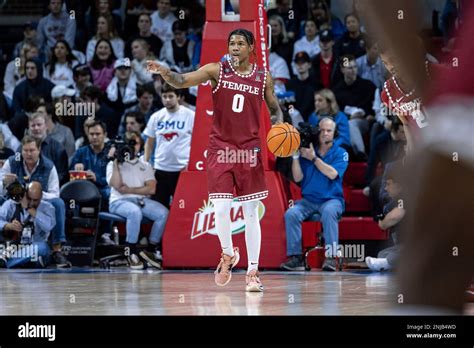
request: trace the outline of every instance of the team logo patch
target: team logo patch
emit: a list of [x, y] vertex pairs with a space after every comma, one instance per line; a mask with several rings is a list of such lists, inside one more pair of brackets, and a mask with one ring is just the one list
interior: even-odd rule
[[169, 132], [171, 133], [162, 134], [163, 136], [168, 142], [172, 140], [175, 136], [177, 137], [180, 135], [176, 132]]

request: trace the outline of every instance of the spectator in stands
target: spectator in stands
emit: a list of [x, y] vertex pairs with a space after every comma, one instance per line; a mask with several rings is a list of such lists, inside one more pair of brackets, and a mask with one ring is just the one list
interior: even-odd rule
[[93, 182], [101, 192], [103, 208], [107, 207], [110, 194], [110, 188], [106, 181], [106, 167], [109, 160], [113, 155], [115, 150], [106, 146], [105, 141], [107, 135], [106, 124], [100, 121], [94, 120], [94, 122], [88, 123], [88, 133], [87, 133], [89, 144], [78, 149], [75, 154], [71, 162], [70, 169], [80, 171], [85, 170], [87, 173], [87, 179]]
[[[131, 63], [132, 68], [134, 73], [136, 77], [137, 83], [141, 85], [144, 84], [149, 83], [153, 81], [153, 75], [147, 71], [146, 67], [147, 65], [147, 60], [157, 60], [157, 59], [150, 50], [149, 44], [145, 40], [141, 39], [137, 39], [132, 42], [132, 49], [133, 59]], [[158, 63], [167, 65], [166, 63], [158, 61]]]
[[74, 86], [73, 73], [73, 67], [79, 64], [76, 58], [73, 54], [66, 40], [58, 40], [52, 48], [49, 62], [45, 65], [44, 76], [46, 78], [56, 85], [62, 85], [66, 87]]
[[[33, 96], [41, 96], [46, 102], [51, 102], [51, 91], [54, 85], [50, 80], [44, 78], [42, 64], [36, 59], [27, 59], [25, 63], [25, 71], [26, 79], [19, 83], [15, 88], [13, 94], [13, 100], [12, 107], [15, 117], [24, 113], [26, 105], [27, 99]], [[53, 1], [57, 0], [50, 0]]]
[[165, 83], [162, 88], [162, 100], [165, 107], [153, 114], [147, 124], [144, 134], [148, 137], [145, 144], [145, 160], [149, 162], [153, 149], [154, 151], [154, 161], [153, 165], [158, 188], [153, 198], [169, 209], [170, 203], [170, 199], [174, 194], [181, 171], [187, 167], [189, 159], [191, 138], [194, 121], [194, 112], [184, 107], [179, 105], [178, 100], [180, 91]]
[[21, 193], [19, 202], [11, 198], [6, 201], [0, 208], [0, 229], [9, 242], [10, 251], [4, 250], [0, 255], [0, 268], [15, 268], [20, 266], [29, 265], [40, 268], [46, 267], [49, 262], [49, 258], [50, 250], [48, 244], [48, 238], [52, 230], [56, 223], [55, 218], [54, 207], [48, 202], [42, 199], [42, 188], [40, 182], [32, 181]]
[[356, 61], [358, 68], [358, 76], [365, 79], [369, 80], [381, 91], [384, 83], [387, 79], [388, 72], [385, 68], [384, 64], [381, 60], [379, 53], [378, 44], [374, 39], [368, 37], [366, 40], [366, 54], [356, 59]]
[[152, 13], [151, 17], [152, 21], [152, 25], [151, 29], [152, 33], [159, 37], [163, 43], [169, 40], [173, 39], [172, 25], [177, 19], [175, 15], [170, 11], [171, 7], [171, 0], [157, 0], [157, 10]]
[[63, 0], [49, 0], [49, 6], [50, 14], [40, 19], [37, 30], [38, 44], [40, 48], [40, 52], [47, 56], [57, 40], [66, 40], [71, 48], [74, 48], [74, 43], [76, 31], [76, 21], [70, 17], [68, 13], [62, 10]]
[[185, 21], [177, 20], [172, 25], [172, 31], [174, 36], [171, 40], [165, 41], [160, 53], [160, 60], [167, 62], [171, 68], [176, 70], [181, 73], [185, 73], [193, 70], [192, 62], [195, 44], [195, 42], [187, 38], [188, 25]]
[[393, 269], [396, 265], [399, 258], [401, 247], [399, 243], [399, 236], [400, 226], [405, 214], [405, 208], [403, 204], [403, 189], [397, 175], [398, 166], [394, 166], [386, 173], [386, 179], [385, 188], [391, 200], [383, 207], [383, 213], [379, 215], [375, 218], [380, 228], [384, 230], [389, 230], [394, 245], [388, 248], [382, 250], [378, 253], [377, 258], [369, 257], [365, 259], [367, 266], [372, 270], [377, 271], [381, 271]]
[[40, 182], [43, 191], [42, 198], [53, 205], [54, 209], [56, 224], [52, 230], [52, 257], [58, 268], [66, 268], [71, 266], [70, 262], [64, 256], [61, 251], [61, 245], [66, 241], [65, 228], [65, 204], [63, 200], [59, 198], [60, 192], [58, 174], [53, 162], [40, 153], [40, 142], [33, 137], [27, 135], [22, 140], [21, 156], [18, 159], [16, 154], [12, 156], [5, 162], [3, 167], [0, 171], [0, 190], [3, 192], [8, 185], [17, 180], [23, 185], [29, 182], [36, 181]]
[[311, 60], [309, 56], [305, 51], [296, 53], [294, 61], [297, 71], [297, 75], [286, 84], [287, 89], [295, 92], [296, 101], [295, 106], [301, 113], [304, 119], [307, 121], [309, 116], [314, 109], [313, 106], [314, 92], [322, 88], [322, 86], [314, 77], [310, 72], [311, 66]]
[[148, 250], [140, 252], [140, 256], [156, 268], [161, 269], [161, 254], [160, 245], [168, 215], [168, 210], [161, 204], [149, 198], [156, 193], [156, 181], [152, 166], [138, 157], [140, 149], [141, 137], [140, 132], [127, 132], [125, 135], [125, 141], [135, 140], [135, 153], [130, 155], [130, 160], [126, 159], [123, 163], [119, 163], [117, 159], [107, 165], [107, 181], [111, 188], [110, 203], [110, 212], [122, 216], [126, 218], [126, 246], [130, 248], [130, 254], [128, 258], [131, 269], [143, 269], [143, 263], [137, 255], [138, 253], [136, 246], [138, 241], [141, 222], [143, 217], [150, 219], [153, 223], [149, 239]]
[[347, 114], [349, 118], [350, 136], [355, 156], [359, 159], [365, 161], [367, 158], [365, 151], [363, 136], [369, 132], [371, 123], [375, 118], [374, 116], [373, 103], [376, 87], [371, 81], [357, 77], [357, 65], [353, 56], [342, 56], [340, 60], [340, 68], [344, 78], [334, 88], [334, 93], [341, 109]]
[[314, 106], [315, 110], [309, 117], [308, 121], [313, 127], [317, 126], [322, 118], [329, 117], [335, 121], [338, 135], [334, 139], [334, 144], [347, 150], [350, 150], [351, 146], [349, 126], [349, 123], [346, 115], [340, 110], [333, 92], [327, 88], [314, 92]]
[[99, 87], [101, 91], [105, 91], [110, 83], [114, 76], [114, 63], [117, 58], [114, 52], [111, 44], [109, 40], [105, 39], [99, 39], [95, 47], [95, 52], [93, 57], [89, 65], [91, 70], [92, 76], [92, 81], [94, 85]]
[[[24, 44], [20, 52], [20, 56], [15, 58], [7, 64], [4, 77], [4, 94], [8, 99], [10, 105], [12, 103], [14, 88], [21, 82], [23, 78], [26, 74], [25, 64], [26, 60], [30, 59], [37, 58], [39, 54], [38, 47], [32, 44]], [[20, 58], [19, 62], [17, 58]]]
[[346, 15], [344, 20], [347, 30], [342, 37], [337, 40], [334, 49], [338, 56], [347, 55], [352, 55], [358, 58], [366, 53], [365, 47], [366, 43], [366, 37], [365, 33], [362, 33], [360, 29], [360, 23], [359, 19], [356, 14], [351, 13], [351, 14]]
[[76, 65], [73, 69], [73, 75], [75, 90], [75, 94], [73, 95], [77, 98], [79, 98], [82, 93], [85, 89], [87, 87], [92, 86], [91, 77], [91, 71], [88, 65], [83, 64], [81, 65]]
[[[131, 64], [128, 59], [119, 59], [114, 63], [115, 76], [107, 88], [106, 92], [109, 105], [113, 108], [117, 115], [122, 115], [125, 110], [126, 109], [138, 104], [136, 91], [137, 85], [136, 77], [132, 73]], [[108, 125], [110, 126], [110, 137], [116, 136], [121, 119], [117, 117], [112, 120], [114, 123]]]
[[91, 62], [94, 56], [94, 53], [97, 52], [97, 45], [101, 39], [105, 39], [109, 41], [113, 50], [114, 55], [118, 58], [124, 58], [124, 41], [119, 37], [114, 25], [112, 17], [109, 15], [99, 15], [97, 19], [97, 30], [96, 35], [91, 38], [88, 42], [87, 46], [86, 55], [87, 62]]
[[[95, 120], [95, 119], [91, 117], [87, 117], [83, 123], [83, 135], [76, 139], [75, 144], [75, 146], [76, 150], [83, 146], [89, 145], [88, 134], [88, 128]], [[110, 139], [106, 138], [105, 142], [108, 142], [109, 140]]]
[[117, 36], [121, 36], [122, 30], [122, 17], [116, 13], [112, 12], [113, 8], [113, 0], [93, 0], [94, 4], [95, 5], [91, 6], [90, 13], [86, 18], [86, 22], [90, 33], [96, 32], [99, 25], [98, 20], [99, 16], [105, 16], [110, 17], [113, 25], [117, 32]]
[[29, 117], [29, 126], [28, 131], [29, 135], [38, 140], [40, 143], [41, 154], [53, 162], [57, 170], [60, 185], [61, 185], [67, 182], [69, 177], [68, 172], [68, 156], [63, 145], [51, 137], [48, 133], [46, 122], [48, 116], [44, 104], [39, 106], [40, 111], [33, 112]]
[[294, 41], [288, 37], [284, 22], [281, 16], [277, 15], [274, 15], [269, 18], [268, 22], [271, 26], [272, 30], [271, 35], [271, 52], [274, 52], [284, 59], [287, 65], [290, 66], [292, 61]]
[[330, 8], [325, 0], [311, 0], [309, 7], [309, 12], [307, 18], [311, 18], [315, 19], [317, 26], [321, 30], [329, 30], [336, 41], [347, 31], [344, 25], [341, 20], [330, 12]]
[[290, 72], [285, 60], [281, 57], [275, 52], [271, 52], [269, 56], [269, 69], [274, 82], [276, 88], [274, 93], [278, 93], [281, 86], [289, 81], [290, 77]]
[[[124, 113], [124, 124], [123, 128], [124, 132], [119, 135], [123, 135], [127, 132], [138, 132], [141, 134], [145, 126], [144, 118], [142, 113], [138, 112], [129, 111]], [[142, 138], [145, 137], [146, 139], [146, 136], [142, 134]]]
[[24, 39], [20, 42], [15, 45], [12, 55], [13, 58], [21, 57], [21, 53], [23, 48], [26, 44], [33, 46], [38, 47], [37, 30], [38, 23], [29, 21], [24, 24], [23, 29], [23, 33]]
[[276, 15], [280, 16], [283, 20], [285, 25], [285, 29], [290, 39], [295, 39], [298, 34], [298, 23], [297, 19], [290, 15], [290, 0], [276, 0], [276, 8], [268, 10], [267, 13], [268, 19], [272, 16]]
[[148, 84], [151, 88], [153, 91], [153, 107], [158, 110], [164, 107], [161, 96], [162, 87], [164, 83], [164, 79], [158, 74], [153, 74], [153, 82], [149, 84]]
[[119, 134], [123, 135], [125, 131], [126, 121], [125, 116], [131, 112], [136, 113], [140, 113], [143, 119], [142, 123], [146, 124], [149, 120], [152, 114], [158, 110], [158, 109], [154, 107], [153, 102], [154, 97], [152, 88], [149, 84], [144, 86], [138, 86], [137, 89], [138, 104], [130, 108], [126, 109], [121, 119], [119, 129]]
[[[41, 114], [45, 116], [47, 133], [49, 137], [56, 141], [60, 144], [63, 145], [69, 160], [73, 157], [75, 150], [75, 140], [72, 132], [70, 128], [65, 126], [59, 122], [59, 120], [55, 114], [55, 110], [53, 108], [50, 104], [40, 104], [37, 109], [36, 112]], [[60, 88], [65, 88], [62, 86], [56, 86]]]
[[342, 75], [338, 67], [338, 59], [333, 51], [334, 41], [333, 37], [330, 31], [326, 30], [322, 30], [319, 35], [320, 39], [319, 44], [322, 51], [312, 59], [312, 71], [316, 80], [320, 82], [324, 88], [330, 88], [337, 84], [342, 79]]
[[293, 156], [292, 169], [293, 178], [297, 183], [301, 183], [302, 193], [302, 200], [296, 201], [294, 206], [288, 209], [285, 214], [285, 221], [287, 241], [287, 253], [289, 260], [281, 265], [282, 269], [293, 271], [298, 270], [304, 270], [304, 265], [302, 249], [302, 222], [316, 213], [320, 213], [326, 247], [326, 257], [322, 269], [326, 271], [336, 271], [335, 257], [337, 256], [338, 232], [338, 221], [344, 210], [344, 203], [342, 183], [344, 174], [348, 164], [348, 153], [333, 142], [336, 124], [331, 118], [323, 118], [319, 123], [319, 134], [318, 139], [314, 139], [313, 143], [319, 143], [319, 145], [311, 144], [309, 148], [302, 148]]
[[376, 137], [374, 143], [370, 144], [370, 153], [368, 161], [368, 165], [366, 175], [366, 182], [368, 186], [371, 183], [375, 176], [376, 167], [380, 161], [383, 167], [390, 162], [396, 161], [404, 157], [405, 153], [406, 140], [403, 125], [399, 119], [395, 118], [391, 123], [391, 127], [390, 132], [385, 132]]
[[29, 96], [26, 102], [24, 111], [15, 115], [14, 117], [10, 118], [6, 124], [10, 132], [18, 139], [22, 139], [25, 134], [27, 134], [28, 126], [28, 115], [36, 111], [37, 106], [41, 103], [44, 103], [45, 101], [43, 97], [37, 95]]
[[[300, 39], [295, 42], [294, 46], [293, 55], [293, 60], [298, 52], [305, 51], [309, 55], [311, 59], [315, 56], [320, 53], [319, 39], [318, 34], [318, 27], [313, 19], [308, 19], [305, 23], [305, 35]], [[293, 64], [293, 72], [296, 76], [297, 73], [295, 64]]]
[[157, 57], [159, 57], [163, 43], [156, 35], [151, 32], [151, 25], [152, 21], [149, 13], [141, 13], [138, 17], [138, 25], [139, 33], [131, 37], [127, 42], [125, 48], [125, 57], [132, 57], [132, 43], [137, 39], [141, 39], [145, 40], [148, 44], [151, 52]]
[[[146, 15], [149, 21], [148, 27], [151, 28], [151, 20], [150, 16], [156, 6], [156, 0], [127, 0], [126, 11], [124, 27], [124, 33], [123, 37], [129, 37], [133, 39], [138, 38], [136, 34], [141, 35], [142, 29], [140, 25], [141, 16]], [[154, 53], [159, 56], [159, 51]], [[138, 21], [138, 32], [136, 26]], [[153, 47], [152, 42], [149, 46]], [[127, 54], [124, 56], [129, 57]]]

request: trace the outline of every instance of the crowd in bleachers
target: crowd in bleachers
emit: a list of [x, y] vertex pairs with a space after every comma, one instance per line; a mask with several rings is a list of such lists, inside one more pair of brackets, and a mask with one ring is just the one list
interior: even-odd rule
[[[61, 250], [61, 245], [65, 240], [65, 206], [59, 198], [60, 187], [69, 180], [69, 170], [82, 170], [99, 189], [105, 203], [103, 208], [124, 215], [136, 213], [127, 224], [127, 241], [133, 250], [139, 235], [132, 227], [144, 215], [156, 221], [149, 241], [152, 246], [143, 258], [158, 267], [161, 260], [160, 245], [164, 224], [180, 171], [187, 167], [194, 116], [196, 89], [176, 90], [165, 83], [159, 75], [153, 75], [146, 70], [146, 60], [155, 60], [178, 72], [189, 72], [199, 68], [202, 34], [205, 16], [204, 1], [154, 0], [126, 1], [125, 13], [121, 14], [121, 1], [107, 0], [84, 1], [62, 0], [48, 0], [46, 14], [37, 22], [26, 22], [23, 28], [24, 39], [15, 46], [4, 74], [3, 92], [0, 96], [0, 188], [5, 191], [7, 185], [16, 180], [22, 183], [35, 180], [42, 185], [42, 198], [55, 208], [55, 227], [51, 229], [54, 262], [63, 268], [69, 265]], [[380, 94], [383, 83], [389, 76], [379, 56], [377, 41], [365, 33], [356, 8], [341, 19], [331, 13], [330, 1], [322, 0], [297, 1], [277, 0], [275, 8], [268, 10], [271, 35], [270, 71], [275, 81], [275, 91], [287, 116], [286, 120], [298, 127], [302, 121], [317, 126], [322, 118], [332, 118], [339, 129], [334, 143], [349, 152], [350, 160], [368, 161], [366, 195], [373, 195], [374, 216], [384, 207], [376, 192], [381, 186], [376, 168], [380, 162], [384, 165], [404, 157], [403, 126], [381, 107]], [[146, 175], [131, 178], [122, 163], [109, 164], [115, 150], [109, 144], [117, 135], [136, 141], [136, 160], [145, 166]], [[172, 118], [180, 127], [163, 131], [157, 124], [165, 124]], [[92, 108], [93, 120], [86, 109], [79, 112], [69, 105], [81, 103]], [[156, 214], [147, 214], [143, 208], [150, 197]], [[179, 143], [170, 148], [169, 143], [175, 133], [180, 132]], [[144, 265], [136, 258], [129, 263], [137, 269]], [[106, 234], [101, 240], [105, 243], [113, 243]], [[117, 204], [117, 200], [127, 200], [128, 204]], [[132, 184], [142, 189], [129, 190]], [[140, 213], [130, 208], [139, 206]]]

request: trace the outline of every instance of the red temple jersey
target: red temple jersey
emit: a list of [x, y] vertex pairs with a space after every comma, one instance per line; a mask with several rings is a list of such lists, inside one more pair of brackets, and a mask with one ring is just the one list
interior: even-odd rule
[[266, 81], [266, 72], [264, 68], [255, 64], [251, 73], [243, 75], [234, 70], [234, 69], [227, 59], [220, 63], [220, 71], [218, 84], [213, 90], [213, 102], [214, 108], [213, 113], [214, 121], [210, 132], [209, 151], [215, 151], [227, 148], [241, 149], [253, 149], [260, 146], [260, 138], [259, 134], [261, 111]]

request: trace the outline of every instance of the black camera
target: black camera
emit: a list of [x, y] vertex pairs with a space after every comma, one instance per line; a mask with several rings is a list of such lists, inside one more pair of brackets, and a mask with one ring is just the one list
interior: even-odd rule
[[298, 130], [300, 134], [301, 143], [300, 144], [300, 148], [309, 148], [311, 143], [317, 143], [318, 141], [318, 137], [319, 129], [317, 126], [315, 127], [310, 124], [311, 123], [305, 122], [300, 122], [298, 125]]
[[17, 180], [8, 185], [6, 188], [6, 195], [8, 199], [11, 199], [18, 203], [22, 200], [26, 193], [26, 187], [23, 185]]
[[109, 142], [109, 148], [113, 146], [117, 149], [116, 150], [113, 157], [109, 159], [113, 160], [117, 159], [118, 162], [121, 163], [125, 162], [125, 160], [129, 161], [135, 159], [135, 149], [136, 141], [132, 139], [133, 140], [125, 140], [118, 136]]

